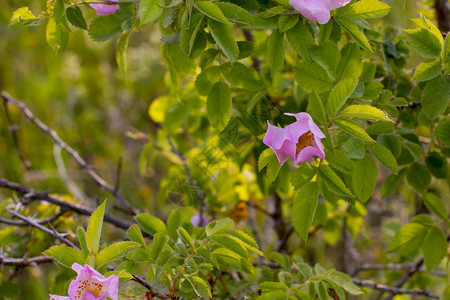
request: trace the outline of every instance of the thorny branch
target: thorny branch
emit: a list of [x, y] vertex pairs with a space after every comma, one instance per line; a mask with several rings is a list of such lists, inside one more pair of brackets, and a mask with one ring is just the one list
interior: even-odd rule
[[[65, 213], [67, 212], [67, 210], [63, 210], [58, 213], [54, 215], [44, 219], [36, 220], [34, 221], [38, 224], [46, 224], [52, 222], [56, 220]], [[29, 224], [23, 221], [14, 220], [10, 219], [2, 218], [0, 216], [0, 223], [16, 226], [29, 226]]]
[[5, 257], [2, 255], [0, 255], [0, 265], [3, 266], [15, 266], [21, 268], [22, 268], [38, 264], [54, 262], [52, 258], [47, 256], [40, 256], [28, 258], [11, 258]]
[[117, 190], [107, 182], [94, 170], [93, 166], [89, 164], [80, 156], [78, 152], [68, 145], [59, 137], [57, 133], [37, 118], [34, 115], [27, 107], [25, 104], [15, 99], [5, 91], [2, 91], [1, 94], [3, 100], [18, 107], [28, 119], [32, 122], [42, 131], [49, 135], [53, 141], [55, 143], [69, 154], [84, 170], [100, 187], [106, 190], [117, 198], [120, 204], [127, 208], [130, 214], [134, 215], [138, 214], [137, 210], [123, 197], [119, 190]]

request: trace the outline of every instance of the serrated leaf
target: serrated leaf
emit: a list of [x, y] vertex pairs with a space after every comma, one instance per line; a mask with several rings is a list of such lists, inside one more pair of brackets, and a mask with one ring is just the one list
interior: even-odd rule
[[196, 294], [203, 299], [208, 299], [212, 297], [211, 293], [210, 288], [206, 282], [204, 280], [199, 277], [195, 276], [188, 276], [190, 277], [186, 277], [186, 278], [190, 283]]
[[434, 131], [434, 135], [438, 140], [440, 145], [445, 146], [450, 146], [450, 119], [443, 119], [438, 125]]
[[137, 222], [142, 229], [146, 232], [153, 235], [154, 234], [158, 232], [166, 232], [166, 226], [163, 221], [156, 217], [150, 214], [145, 213], [139, 215], [135, 217]]
[[97, 254], [98, 252], [101, 233], [102, 229], [104, 213], [106, 205], [106, 199], [92, 214], [89, 219], [87, 230], [87, 234], [86, 238], [87, 240], [87, 244], [92, 253]]
[[378, 18], [384, 16], [390, 12], [390, 6], [380, 1], [376, 0], [363, 0], [358, 2], [354, 3], [347, 8], [341, 15], [347, 17], [354, 19], [359, 19]]
[[86, 232], [83, 227], [79, 226], [78, 226], [76, 230], [77, 238], [79, 242], [81, 250], [82, 250], [83, 257], [86, 257], [89, 253], [89, 249], [87, 245]]
[[421, 164], [419, 163], [413, 163], [409, 168], [407, 172], [406, 177], [408, 182], [417, 192], [421, 193], [425, 192], [431, 182], [431, 175], [427, 168]]
[[217, 2], [216, 4], [220, 9], [227, 19], [237, 23], [246, 24], [251, 25], [249, 24], [253, 24], [253, 18], [251, 14], [246, 10], [239, 6], [232, 3], [226, 2]]
[[372, 158], [367, 154], [363, 159], [356, 161], [354, 171], [352, 175], [353, 189], [355, 194], [362, 203], [366, 203], [373, 193], [375, 189], [376, 185], [378, 171], [375, 163]]
[[88, 32], [92, 39], [99, 42], [105, 41], [121, 31], [121, 25], [123, 21], [119, 15], [115, 14], [111, 14], [109, 15], [104, 15], [96, 17], [90, 24]]
[[346, 155], [340, 151], [336, 151], [333, 155], [333, 153], [327, 153], [326, 159], [329, 163], [332, 168], [339, 170], [339, 171], [347, 174], [351, 174], [354, 170], [354, 164], [352, 160]]
[[317, 168], [313, 167], [311, 167], [305, 164], [301, 164], [298, 169], [297, 169], [292, 173], [291, 178], [291, 184], [293, 185], [294, 189], [299, 189], [311, 181], [314, 176], [315, 176], [317, 172]]
[[306, 243], [308, 236], [309, 228], [311, 227], [318, 204], [319, 191], [317, 182], [310, 182], [303, 187], [297, 194], [294, 200], [291, 216], [292, 223], [297, 232], [303, 239]]
[[156, 261], [159, 259], [162, 252], [169, 239], [167, 235], [163, 232], [159, 232], [154, 235], [153, 241], [150, 247], [151, 255], [154, 261]]
[[69, 6], [66, 10], [66, 16], [69, 22], [74, 26], [83, 29], [87, 30], [87, 24], [83, 16], [81, 9], [77, 6]]
[[197, 1], [199, 2], [195, 2], [195, 5], [199, 11], [208, 17], [216, 21], [220, 22], [224, 24], [229, 25], [228, 19], [225, 16], [220, 9], [214, 2], [206, 1]]
[[230, 61], [233, 62], [238, 58], [239, 54], [239, 49], [231, 31], [230, 27], [225, 24], [209, 19], [208, 22], [208, 27], [213, 38], [219, 47]]
[[414, 80], [424, 81], [432, 79], [436, 77], [441, 73], [442, 69], [442, 62], [438, 59], [428, 59], [423, 62], [417, 66], [416, 70], [413, 77], [411, 78]]
[[404, 30], [408, 36], [408, 40], [413, 50], [423, 57], [428, 58], [436, 58], [440, 56], [443, 48], [441, 42], [437, 36], [430, 31], [422, 28], [416, 29], [410, 29]]
[[430, 193], [426, 193], [424, 197], [424, 203], [427, 209], [443, 220], [447, 220], [447, 208], [446, 206], [440, 198], [434, 194]]
[[129, 251], [136, 248], [142, 246], [138, 243], [130, 241], [122, 241], [110, 245], [99, 252], [95, 259], [97, 269], [98, 268], [124, 256]]
[[321, 66], [316, 63], [309, 64], [303, 63], [298, 63], [296, 69], [295, 78], [299, 86], [304, 90], [310, 92], [315, 91], [319, 94], [330, 91], [334, 86], [333, 82], [329, 77], [326, 72]]
[[267, 55], [270, 67], [272, 74], [276, 73], [280, 71], [284, 68], [284, 35], [277, 30], [273, 30], [271, 34], [268, 39], [267, 51]]
[[364, 49], [370, 52], [374, 52], [372, 50], [369, 42], [365, 35], [360, 31], [359, 27], [355, 24], [349, 19], [344, 17], [339, 17], [335, 19], [348, 34]]
[[352, 117], [361, 118], [378, 121], [384, 121], [395, 122], [387, 116], [383, 111], [375, 107], [367, 105], [352, 105], [347, 107], [342, 111], [341, 116], [346, 117]]
[[203, 20], [203, 16], [200, 14], [194, 14], [192, 17], [190, 22], [188, 28], [182, 28], [181, 30], [180, 45], [181, 49], [186, 56], [190, 57], [196, 39]]
[[329, 114], [332, 116], [336, 115], [344, 105], [349, 97], [352, 95], [357, 85], [357, 81], [353, 79], [346, 79], [339, 82], [335, 85], [330, 94], [328, 100], [327, 106]]
[[333, 192], [339, 195], [349, 197], [354, 197], [354, 196], [351, 191], [347, 188], [341, 178], [327, 165], [322, 164], [319, 168], [319, 172], [320, 178], [322, 178], [329, 189]]
[[221, 68], [218, 66], [212, 66], [203, 70], [197, 77], [195, 83], [195, 85], [199, 94], [204, 96], [208, 95], [211, 88], [215, 83], [219, 82], [221, 73]]
[[[259, 284], [259, 289], [264, 292], [268, 292], [276, 290], [287, 290], [290, 288], [284, 284], [280, 282], [272, 282], [266, 281]], [[272, 299], [271, 297], [270, 299]]]
[[129, 31], [125, 31], [122, 35], [117, 44], [116, 59], [117, 63], [122, 74], [126, 79], [128, 66], [127, 61], [127, 50], [130, 33]]
[[340, 59], [341, 59], [339, 50], [337, 44], [329, 42], [324, 42], [323, 44], [317, 45], [312, 46], [309, 51], [312, 59], [323, 68], [327, 73], [330, 79], [334, 81], [336, 72]]
[[126, 234], [128, 238], [132, 241], [139, 243], [144, 247], [146, 247], [146, 244], [142, 234], [141, 230], [137, 224], [133, 224], [127, 231]]
[[44, 251], [45, 254], [49, 256], [62, 265], [68, 268], [71, 268], [74, 263], [79, 263], [77, 264], [84, 265], [85, 261], [81, 252], [73, 248], [64, 245], [60, 245], [58, 246], [54, 246]]
[[368, 143], [370, 144], [366, 144], [366, 148], [374, 155], [376, 159], [395, 174], [399, 173], [398, 172], [398, 167], [397, 162], [391, 151], [380, 145], [375, 143]]
[[237, 62], [233, 63], [233, 64], [229, 62], [221, 65], [222, 73], [228, 82], [234, 87], [252, 91], [261, 91], [265, 87], [264, 83], [261, 79], [259, 73], [254, 69], [243, 64]]
[[229, 87], [226, 83], [222, 82], [216, 82], [213, 86], [209, 92], [207, 100], [207, 106], [208, 118], [211, 124], [217, 131], [221, 132], [227, 125], [231, 117], [232, 103], [231, 91]]
[[292, 47], [303, 59], [306, 62], [310, 63], [309, 51], [309, 47], [314, 44], [314, 40], [313, 36], [306, 26], [302, 22], [298, 22], [294, 27], [286, 31], [286, 35], [289, 42]]
[[240, 261], [241, 257], [241, 256], [234, 252], [226, 248], [217, 248], [211, 253], [216, 256], [221, 256], [233, 259], [239, 261]]
[[53, 13], [53, 17], [55, 22], [58, 27], [64, 31], [70, 31], [66, 19], [65, 11], [64, 2], [63, 0], [56, 0], [54, 3]]
[[363, 294], [362, 290], [359, 287], [355, 285], [349, 275], [339, 272], [335, 271], [328, 274], [328, 278], [333, 282], [344, 289], [349, 293], [352, 295], [359, 295]]
[[244, 244], [243, 242], [233, 237], [229, 236], [225, 234], [216, 234], [210, 237], [215, 242], [232, 251], [245, 258], [248, 258], [248, 253], [246, 249], [242, 244]]
[[259, 250], [258, 249], [258, 245], [254, 239], [249, 235], [242, 231], [232, 229], [228, 229], [224, 231], [224, 235], [225, 234], [229, 235], [241, 241], [243, 246], [247, 249], [262, 256], [264, 256], [264, 254]]
[[397, 186], [402, 182], [404, 177], [405, 177], [407, 169], [403, 167], [398, 174], [399, 175], [392, 174], [387, 177], [382, 184], [381, 188], [380, 189], [380, 195], [382, 199], [392, 194]]
[[182, 227], [179, 227], [177, 231], [178, 235], [184, 243], [189, 245], [191, 248], [195, 250], [195, 247], [194, 242], [192, 238], [186, 230]]
[[225, 230], [230, 227], [234, 226], [234, 222], [230, 219], [228, 218], [223, 219], [218, 221], [213, 221], [208, 224], [205, 229], [206, 233], [207, 236], [210, 237]]
[[25, 21], [29, 21], [34, 20], [37, 18], [36, 17], [31, 11], [28, 7], [22, 7], [14, 11], [11, 19], [9, 23], [9, 26], [12, 26], [20, 24], [24, 22]]
[[170, 237], [175, 241], [178, 237], [177, 229], [181, 226], [183, 219], [183, 215], [181, 209], [174, 209], [170, 214], [167, 220], [167, 230]]
[[258, 168], [260, 173], [262, 169], [267, 166], [266, 173], [269, 180], [269, 183], [271, 183], [276, 179], [279, 172], [281, 168], [281, 166], [277, 158], [275, 153], [272, 149], [268, 148], [262, 152], [258, 160]]
[[434, 226], [432, 226], [425, 238], [423, 243], [423, 247], [424, 261], [428, 272], [440, 263], [447, 253], [447, 249], [448, 245], [444, 232], [440, 229]]
[[321, 98], [317, 93], [318, 92], [314, 91], [310, 94], [308, 104], [309, 104], [309, 108], [314, 117], [318, 119], [320, 123], [325, 124], [327, 123], [327, 116], [323, 102]]
[[283, 33], [295, 26], [299, 20], [299, 15], [295, 14], [296, 15], [281, 15], [278, 20], [278, 26], [281, 34], [282, 33]]
[[334, 120], [334, 122], [337, 126], [349, 134], [362, 140], [365, 141], [371, 142], [375, 142], [359, 125], [352, 121], [345, 119], [338, 119]]
[[357, 44], [353, 43], [347, 43], [341, 51], [341, 59], [336, 72], [336, 80], [339, 81], [350, 78], [355, 78], [355, 79], [359, 77], [362, 71], [363, 66], [361, 62], [362, 56], [360, 49]]
[[46, 39], [48, 44], [52, 49], [58, 53], [63, 52], [68, 42], [69, 37], [68, 32], [64, 31], [58, 26], [56, 24], [53, 18], [49, 19], [49, 20], [47, 24], [46, 31]]
[[388, 251], [398, 253], [403, 255], [407, 255], [415, 251], [421, 246], [427, 232], [426, 228], [424, 226], [417, 223], [409, 223], [398, 230], [390, 243]]
[[432, 120], [444, 113], [446, 110], [449, 102], [450, 96], [450, 79], [447, 75], [442, 75], [435, 78], [428, 82], [425, 87], [423, 93], [423, 102], [422, 100], [423, 111], [427, 116], [428, 118]]
[[138, 15], [140, 19], [141, 23], [141, 25], [145, 25], [147, 24], [155, 21], [160, 17], [164, 10], [162, 6], [166, 5], [164, 0], [141, 0], [139, 6]]

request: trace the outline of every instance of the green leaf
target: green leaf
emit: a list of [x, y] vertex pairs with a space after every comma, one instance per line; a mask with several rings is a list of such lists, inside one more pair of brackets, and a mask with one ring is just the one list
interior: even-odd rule
[[228, 82], [234, 87], [252, 91], [260, 91], [265, 88], [264, 82], [262, 81], [258, 72], [254, 69], [243, 64], [237, 62], [233, 63], [233, 64], [229, 62], [221, 65], [222, 73], [225, 77]]
[[447, 249], [448, 245], [444, 232], [434, 225], [429, 231], [424, 240], [423, 245], [423, 249], [424, 261], [428, 272], [440, 263], [447, 253]]
[[365, 141], [371, 142], [375, 142], [359, 125], [352, 121], [345, 119], [338, 119], [334, 120], [334, 122], [337, 126], [349, 134], [362, 140]]
[[116, 34], [121, 31], [121, 25], [123, 21], [119, 15], [115, 14], [111, 14], [109, 15], [105, 15], [99, 16], [92, 21], [90, 25], [88, 30], [89, 34], [94, 41], [102, 42], [107, 40]]
[[259, 284], [259, 290], [260, 288], [262, 292], [269, 292], [279, 290], [289, 290], [289, 287], [284, 284], [280, 282], [271, 282], [267, 281]]
[[74, 263], [79, 263], [77, 264], [84, 265], [85, 261], [81, 252], [73, 248], [64, 245], [60, 245], [58, 246], [54, 246], [44, 251], [44, 255], [45, 254], [49, 256], [62, 265], [68, 268], [71, 268]]
[[241, 256], [234, 252], [228, 249], [224, 248], [217, 248], [211, 253], [215, 256], [222, 256], [227, 258], [232, 259], [239, 261], [240, 261], [241, 257]]
[[439, 39], [441, 44], [443, 45], [444, 44], [444, 40], [442, 36], [441, 32], [432, 21], [429, 20], [422, 15], [420, 15], [420, 18], [411, 19], [412, 22], [419, 28], [425, 29], [430, 31], [432, 33]]
[[328, 292], [326, 287], [324, 283], [321, 281], [317, 281], [319, 282], [314, 282], [314, 286], [319, 300], [329, 300]]
[[199, 1], [195, 3], [195, 4], [198, 10], [209, 18], [227, 25], [229, 25], [228, 19], [225, 16], [220, 9], [214, 2], [206, 1]]
[[354, 197], [354, 196], [351, 191], [347, 188], [341, 178], [327, 165], [322, 164], [319, 168], [319, 175], [324, 181], [327, 187], [334, 193], [338, 195], [349, 197]]
[[244, 243], [233, 237], [229, 236], [225, 234], [216, 234], [211, 237], [213, 241], [234, 252], [241, 256], [241, 257], [248, 258], [248, 253], [246, 249], [243, 245]]
[[325, 124], [327, 123], [327, 117], [325, 109], [323, 102], [321, 98], [317, 93], [317, 92], [313, 91], [310, 95], [309, 98], [309, 102], [308, 102], [310, 110], [314, 117], [318, 119], [320, 123]]
[[447, 220], [447, 208], [446, 206], [440, 198], [434, 194], [430, 193], [426, 193], [424, 197], [424, 203], [427, 209], [443, 220]]
[[450, 146], [450, 119], [443, 119], [438, 125], [434, 131], [434, 135], [438, 140], [440, 145], [445, 146]]
[[409, 168], [407, 172], [406, 177], [408, 182], [417, 192], [421, 193], [425, 192], [431, 182], [431, 177], [430, 173], [427, 168], [423, 165], [419, 163], [413, 163]]
[[324, 68], [328, 75], [330, 79], [334, 81], [336, 72], [340, 59], [340, 53], [336, 43], [325, 42], [319, 45], [312, 45], [309, 52], [313, 60], [323, 68]]
[[297, 14], [293, 14], [295, 15], [281, 15], [278, 20], [278, 26], [281, 34], [282, 33], [283, 33], [295, 26], [298, 23], [299, 19], [299, 15]]
[[180, 44], [181, 49], [186, 56], [190, 57], [198, 33], [201, 26], [202, 25], [203, 17], [201, 14], [194, 14], [192, 17], [188, 28], [184, 28], [184, 27], [181, 29]]
[[294, 189], [299, 189], [311, 181], [314, 176], [315, 176], [317, 172], [317, 168], [308, 166], [307, 164], [301, 164], [298, 169], [297, 169], [292, 173], [291, 178], [291, 184], [293, 185]]
[[341, 115], [344, 117], [354, 117], [361, 118], [378, 121], [384, 121], [395, 122], [387, 116], [383, 111], [375, 107], [367, 105], [352, 105], [347, 107], [343, 110]]
[[64, 31], [59, 27], [55, 23], [54, 19], [50, 18], [48, 22], [46, 29], [46, 39], [48, 44], [52, 49], [58, 53], [63, 52], [68, 42], [69, 37], [68, 32]]
[[53, 17], [56, 24], [61, 30], [66, 31], [70, 31], [66, 19], [65, 11], [64, 2], [63, 0], [56, 0], [54, 3], [53, 13]]
[[191, 248], [195, 250], [195, 247], [194, 242], [192, 238], [186, 230], [182, 227], [179, 227], [177, 231], [178, 235], [184, 243], [189, 245]]
[[314, 40], [313, 36], [306, 26], [302, 22], [298, 22], [293, 28], [289, 29], [286, 33], [287, 38], [292, 47], [303, 59], [306, 62], [310, 63], [309, 51], [309, 47], [314, 44]]
[[436, 178], [443, 179], [447, 178], [448, 174], [448, 165], [447, 158], [435, 151], [431, 151], [433, 152], [429, 152], [425, 160], [425, 163], [427, 167], [432, 174], [432, 175], [436, 177]]
[[219, 132], [223, 130], [227, 125], [231, 117], [232, 103], [231, 91], [229, 87], [226, 83], [222, 82], [218, 82], [213, 85], [208, 95], [207, 102], [207, 106], [208, 118], [212, 126]]
[[86, 234], [86, 232], [83, 227], [79, 226], [78, 226], [76, 230], [77, 238], [78, 239], [83, 256], [86, 257], [89, 253], [89, 249], [87, 245]]
[[141, 21], [141, 25], [145, 25], [147, 24], [155, 21], [160, 17], [164, 10], [161, 6], [162, 6], [166, 5], [164, 0], [141, 0], [139, 6], [138, 15]]
[[204, 280], [199, 277], [195, 276], [189, 276], [185, 278], [188, 280], [192, 287], [194, 291], [200, 298], [204, 299], [208, 299], [212, 297], [211, 290], [210, 292], [210, 288], [208, 285]]
[[157, 261], [169, 239], [167, 235], [163, 232], [159, 232], [154, 235], [152, 245], [151, 243], [150, 249], [151, 255], [154, 261]]
[[239, 6], [232, 3], [226, 2], [216, 2], [216, 4], [220, 9], [227, 19], [237, 23], [246, 24], [248, 25], [253, 24], [253, 18], [251, 14], [246, 10]]
[[136, 215], [136, 220], [140, 227], [146, 232], [153, 235], [154, 234], [158, 232], [166, 232], [166, 226], [163, 221], [156, 217], [152, 215], [145, 213], [137, 216]]
[[382, 91], [384, 87], [382, 83], [380, 82], [374, 81], [372, 81], [365, 85], [364, 86], [363, 95], [360, 97], [367, 100], [371, 100], [377, 98], [380, 94]]
[[381, 188], [380, 189], [380, 194], [382, 199], [392, 194], [397, 186], [402, 182], [404, 177], [405, 177], [407, 169], [403, 168], [398, 174], [399, 175], [392, 174], [387, 177], [382, 184]]
[[315, 91], [319, 94], [330, 91], [334, 86], [333, 82], [329, 77], [326, 72], [321, 66], [316, 63], [309, 64], [303, 63], [298, 63], [296, 68], [295, 77], [296, 81], [301, 88], [306, 91], [310, 92]]
[[294, 200], [291, 216], [292, 223], [297, 232], [303, 239], [306, 243], [308, 236], [309, 228], [311, 227], [318, 204], [319, 191], [317, 182], [310, 182], [303, 187], [297, 194]]
[[336, 271], [332, 271], [334, 272], [329, 273], [327, 277], [333, 282], [344, 289], [349, 293], [352, 295], [359, 295], [363, 294], [363, 293], [359, 287], [355, 285], [349, 275]]
[[238, 57], [239, 53], [239, 49], [229, 26], [225, 24], [209, 19], [208, 22], [208, 27], [213, 38], [228, 59], [233, 63]]
[[422, 103], [423, 111], [429, 119], [433, 120], [434, 119], [442, 114], [446, 111], [449, 102], [450, 96], [450, 78], [445, 75], [441, 75], [428, 82], [425, 87], [423, 93], [423, 99]]
[[391, 151], [380, 145], [375, 143], [368, 143], [370, 144], [366, 144], [366, 148], [374, 155], [376, 159], [395, 174], [399, 173], [398, 172], [398, 167], [397, 162]]
[[195, 83], [195, 85], [199, 94], [203, 96], [207, 96], [212, 86], [220, 80], [221, 70], [219, 66], [212, 66], [203, 70], [197, 77]]
[[258, 249], [258, 245], [254, 239], [250, 236], [244, 232], [242, 231], [232, 229], [228, 229], [224, 231], [224, 235], [225, 234], [229, 235], [239, 240], [239, 242], [243, 242], [240, 244], [245, 247], [247, 249], [262, 256], [264, 256], [264, 254], [259, 250]]
[[81, 10], [78, 6], [69, 6], [66, 10], [66, 16], [69, 22], [74, 26], [83, 29], [87, 30], [88, 27]]
[[89, 219], [87, 230], [87, 244], [92, 253], [97, 254], [98, 252], [102, 228], [105, 209], [106, 203], [106, 199], [92, 214]]
[[272, 74], [276, 73], [280, 71], [284, 68], [284, 35], [277, 30], [273, 30], [271, 35], [268, 37], [267, 53], [269, 64]]
[[373, 193], [375, 189], [376, 185], [378, 171], [375, 163], [372, 158], [367, 154], [363, 159], [359, 160], [355, 163], [355, 169], [352, 176], [353, 188], [355, 194], [362, 203], [366, 203]]
[[354, 19], [360, 19], [377, 18], [382, 17], [389, 13], [390, 9], [390, 6], [380, 1], [376, 0], [362, 0], [351, 5], [340, 15], [343, 16]]
[[262, 152], [258, 160], [258, 168], [260, 173], [262, 169], [267, 166], [267, 168], [266, 173], [269, 180], [269, 183], [271, 183], [276, 179], [279, 172], [281, 168], [281, 166], [273, 150], [269, 148], [268, 148]]
[[344, 173], [349, 174], [353, 173], [354, 169], [354, 164], [352, 160], [346, 155], [343, 153], [339, 151], [335, 151], [335, 153], [327, 153], [326, 158], [332, 168], [339, 170], [339, 171]]
[[174, 209], [170, 214], [167, 220], [167, 230], [170, 237], [175, 241], [178, 237], [177, 229], [181, 226], [183, 219], [183, 214], [181, 209]]
[[443, 62], [443, 67], [444, 71], [446, 74], [450, 74], [450, 41], [449, 43], [450, 38], [448, 34], [447, 34], [444, 45]]
[[421, 246], [427, 232], [426, 228], [424, 226], [417, 223], [409, 223], [398, 230], [392, 240], [389, 246], [388, 251], [398, 253], [403, 255], [407, 255], [417, 250]]
[[424, 81], [432, 79], [436, 77], [441, 73], [442, 69], [442, 64], [440, 60], [441, 59], [428, 59], [423, 62], [417, 66], [416, 70], [413, 77], [411, 78], [414, 80]]
[[327, 106], [329, 114], [332, 116], [336, 115], [344, 105], [349, 97], [352, 95], [357, 85], [357, 81], [352, 79], [347, 79], [337, 83], [332, 90], [329, 96]]
[[339, 23], [344, 30], [364, 49], [370, 52], [372, 52], [372, 50], [368, 40], [365, 36], [360, 30], [358, 26], [349, 19], [345, 17], [337, 17], [335, 20]]
[[126, 78], [128, 66], [127, 63], [127, 50], [130, 33], [129, 31], [124, 31], [122, 35], [117, 44], [116, 59], [117, 63], [122, 74], [122, 75]]
[[416, 29], [410, 29], [404, 30], [408, 36], [408, 40], [413, 50], [423, 57], [428, 58], [436, 58], [440, 56], [443, 48], [441, 42], [438, 37], [429, 30], [421, 28]]
[[227, 218], [217, 221], [213, 221], [208, 224], [205, 229], [206, 233], [207, 236], [210, 237], [216, 234], [221, 232], [230, 227], [234, 226], [234, 222], [229, 218]]
[[337, 69], [336, 76], [336, 80], [339, 81], [350, 78], [354, 78], [357, 79], [360, 75], [363, 68], [363, 64], [361, 63], [362, 55], [360, 49], [357, 44], [353, 43], [347, 43], [341, 51], [341, 59]]
[[36, 19], [36, 17], [31, 11], [28, 7], [21, 7], [13, 12], [13, 15], [9, 23], [9, 26], [13, 26], [16, 25], [21, 24], [27, 21], [31, 21]]
[[123, 241], [114, 243], [100, 251], [100, 253], [96, 256], [95, 260], [97, 269], [119, 258], [124, 257], [127, 252], [133, 249], [140, 247], [141, 245], [137, 243], [130, 241]]
[[127, 231], [126, 234], [128, 238], [132, 241], [136, 242], [142, 245], [142, 247], [146, 247], [146, 244], [142, 234], [141, 230], [137, 224], [133, 224]]

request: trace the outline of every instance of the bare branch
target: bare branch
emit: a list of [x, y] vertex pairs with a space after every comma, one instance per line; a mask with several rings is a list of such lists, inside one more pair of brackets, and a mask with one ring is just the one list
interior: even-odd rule
[[15, 266], [21, 268], [22, 268], [35, 264], [49, 263], [54, 261], [52, 258], [47, 256], [40, 256], [28, 258], [8, 258], [0, 255], [0, 265], [9, 266]]
[[[357, 267], [357, 269], [353, 275], [355, 275], [361, 271], [370, 270], [384, 270], [401, 271], [405, 271], [410, 270], [413, 266], [413, 264], [409, 263], [405, 263], [403, 264], [399, 263], [377, 264], [373, 264], [367, 263], [361, 265]], [[440, 277], [447, 277], [447, 273], [443, 271], [431, 270], [428, 274]], [[426, 272], [425, 270], [421, 268], [418, 272]]]
[[6, 209], [10, 214], [19, 219], [25, 222], [31, 226], [36, 228], [48, 234], [61, 241], [70, 247], [79, 250], [79, 248], [75, 246], [72, 242], [67, 239], [63, 235], [59, 233], [55, 230], [51, 230], [43, 226], [32, 219], [18, 213], [9, 209]]
[[127, 208], [129, 212], [134, 215], [138, 214], [137, 210], [131, 206], [131, 205], [121, 194], [121, 193], [112, 186], [101, 177], [97, 174], [92, 165], [89, 164], [79, 155], [80, 154], [68, 145], [59, 137], [57, 133], [41, 121], [35, 117], [33, 113], [29, 110], [25, 104], [15, 99], [5, 91], [1, 92], [2, 97], [5, 101], [18, 107], [28, 119], [32, 122], [42, 131], [49, 135], [53, 141], [55, 143], [69, 154], [84, 170], [100, 187], [106, 190], [117, 198], [120, 204]]
[[[46, 224], [54, 221], [55, 220], [56, 220], [65, 213], [67, 212], [67, 210], [63, 210], [58, 213], [50, 217], [38, 220], [35, 220], [36, 223], [41, 224]], [[16, 226], [29, 226], [29, 224], [23, 221], [13, 220], [4, 218], [0, 218], [0, 223]]]
[[439, 299], [439, 296], [430, 292], [424, 291], [426, 290], [410, 289], [404, 289], [395, 287], [391, 287], [386, 285], [374, 283], [374, 282], [366, 280], [361, 280], [354, 278], [352, 278], [352, 280], [356, 285], [369, 288], [374, 289], [385, 292], [388, 292], [394, 295], [406, 294], [411, 295], [417, 295], [424, 296], [428, 297], [432, 299]]
[[167, 292], [151, 284], [144, 279], [140, 277], [133, 275], [133, 280], [137, 282], [149, 290], [150, 295], [153, 297], [157, 297], [161, 299], [179, 299], [181, 300], [181, 297], [172, 296]]
[[[24, 187], [17, 183], [11, 182], [0, 177], [0, 187], [6, 188], [17, 192], [26, 199], [31, 201], [36, 200], [44, 200], [59, 206], [63, 209], [72, 211], [79, 214], [89, 216], [93, 213], [93, 210], [87, 207], [83, 206], [73, 203], [65, 201], [60, 198], [51, 195], [47, 193], [39, 192], [33, 189]], [[128, 222], [108, 214], [104, 214], [104, 220], [109, 223], [119, 228], [127, 230], [133, 223]]]

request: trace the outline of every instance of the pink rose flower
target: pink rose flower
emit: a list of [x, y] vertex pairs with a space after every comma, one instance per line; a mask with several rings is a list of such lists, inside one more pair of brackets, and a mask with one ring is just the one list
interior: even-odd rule
[[95, 10], [98, 15], [106, 15], [113, 14], [118, 8], [119, 10], [119, 5], [117, 4], [111, 4], [116, 2], [118, 1], [112, 0], [107, 2], [112, 3], [110, 4], [90, 4], [91, 7]]
[[263, 140], [264, 144], [270, 147], [275, 153], [279, 161], [280, 165], [282, 165], [287, 161], [289, 157], [293, 158], [296, 164], [304, 162], [313, 162], [314, 160], [313, 156], [324, 158], [325, 154], [320, 140], [326, 137], [314, 122], [308, 113], [299, 113], [297, 114], [285, 113], [285, 115], [296, 117], [297, 121], [284, 128], [280, 128], [272, 125], [268, 122], [268, 129]]
[[210, 223], [210, 221], [207, 217], [203, 216], [202, 221], [202, 223], [200, 219], [200, 214], [198, 213], [191, 218], [191, 224], [195, 226], [196, 227], [203, 227]]
[[77, 278], [70, 283], [68, 293], [68, 297], [64, 296], [50, 295], [50, 299], [59, 300], [105, 300], [107, 297], [113, 300], [118, 300], [118, 294], [119, 276], [112, 275], [106, 278], [94, 269], [88, 265], [82, 266], [76, 263], [74, 263], [71, 268], [78, 273]]
[[319, 23], [324, 24], [328, 22], [330, 18], [330, 11], [346, 5], [352, 0], [289, 0], [289, 4], [293, 6], [298, 12], [307, 18], [311, 20]]

